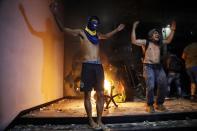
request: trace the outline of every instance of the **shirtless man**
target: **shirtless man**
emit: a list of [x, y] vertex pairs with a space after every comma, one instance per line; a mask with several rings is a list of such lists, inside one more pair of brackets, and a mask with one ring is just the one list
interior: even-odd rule
[[[82, 66], [81, 80], [81, 84], [80, 85], [81, 91], [84, 91], [84, 103], [87, 114], [89, 118], [89, 123], [93, 128], [97, 127], [97, 124], [103, 128], [104, 126], [102, 123], [101, 119], [104, 105], [104, 73], [102, 65], [100, 60], [99, 53], [99, 40], [102, 39], [107, 39], [114, 35], [116, 33], [120, 31], [124, 28], [123, 24], [119, 25], [116, 29], [106, 34], [97, 33], [97, 28], [99, 24], [99, 19], [95, 16], [91, 16], [88, 21], [88, 23], [84, 30], [80, 29], [74, 29], [64, 28], [64, 31], [74, 36], [78, 36], [80, 39], [81, 44], [83, 44], [85, 52], [84, 59]], [[96, 103], [97, 115], [97, 122], [96, 124], [92, 118], [91, 92], [93, 87], [95, 91], [96, 89], [97, 99]]]
[[157, 88], [158, 88], [157, 92], [157, 96], [156, 100], [155, 107], [157, 110], [165, 110], [165, 109], [164, 105], [163, 105], [167, 89], [167, 81], [165, 73], [160, 63], [160, 48], [162, 45], [163, 44], [168, 44], [172, 41], [176, 27], [176, 24], [174, 20], [172, 23], [171, 28], [171, 32], [167, 38], [165, 40], [161, 39], [161, 37], [158, 30], [157, 29], [153, 29], [149, 31], [148, 35], [149, 39], [148, 40], [144, 39], [137, 39], [136, 36], [136, 31], [135, 31], [139, 22], [140, 21], [135, 21], [137, 22], [134, 22], [132, 31], [131, 36], [131, 43], [135, 44], [136, 45], [141, 46], [144, 52], [143, 67], [143, 75], [145, 79], [146, 83], [146, 95], [147, 103], [146, 101], [147, 106], [146, 107], [146, 111], [151, 113], [155, 112], [153, 105], [154, 103], [154, 93], [155, 83], [157, 83]]
[[[87, 25], [84, 29], [76, 29], [64, 28], [61, 23], [58, 19], [58, 17], [55, 18], [59, 25], [59, 26], [63, 28], [62, 30], [67, 33], [72, 35], [73, 36], [79, 37], [80, 41], [80, 42], [83, 46], [84, 53], [82, 66], [81, 79], [80, 90], [84, 92], [84, 104], [87, 115], [89, 119], [89, 125], [94, 128], [99, 128], [106, 129], [101, 119], [102, 119], [102, 114], [104, 106], [104, 71], [100, 60], [99, 53], [99, 40], [103, 39], [107, 39], [111, 37], [115, 34], [123, 29], [124, 29], [124, 25], [120, 24], [117, 28], [110, 32], [105, 34], [99, 33], [98, 34], [97, 29], [100, 23], [99, 18], [95, 16], [91, 16], [88, 20]], [[97, 116], [97, 121], [95, 122], [92, 117], [92, 111], [91, 96], [91, 92], [93, 88], [96, 92], [97, 98], [96, 104]], [[52, 5], [51, 7], [52, 9], [54, 7]]]

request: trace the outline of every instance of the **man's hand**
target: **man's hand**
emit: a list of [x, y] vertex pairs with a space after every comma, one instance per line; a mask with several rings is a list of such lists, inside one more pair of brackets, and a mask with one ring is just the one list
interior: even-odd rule
[[54, 2], [51, 2], [49, 6], [52, 13], [55, 15], [58, 13], [58, 3], [56, 1], [52, 1]]
[[163, 41], [164, 44], [170, 44], [174, 36], [176, 28], [176, 22], [173, 20], [170, 27], [171, 31], [168, 37], [164, 40]]
[[117, 28], [117, 31], [120, 31], [124, 29], [125, 25], [124, 24], [120, 24]]
[[140, 22], [139, 21], [135, 21], [133, 24], [133, 28], [136, 28]]
[[171, 28], [170, 26], [171, 30], [175, 31], [176, 29], [176, 21], [174, 19], [171, 24]]
[[108, 33], [104, 34], [98, 33], [99, 37], [99, 39], [107, 39], [111, 37], [115, 34], [124, 29], [125, 25], [124, 24], [120, 24], [119, 26], [112, 31]]

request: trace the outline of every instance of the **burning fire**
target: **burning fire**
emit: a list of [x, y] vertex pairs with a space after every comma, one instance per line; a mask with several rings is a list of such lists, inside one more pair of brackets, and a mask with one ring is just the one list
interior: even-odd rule
[[[104, 82], [104, 93], [105, 95], [109, 95], [110, 96], [112, 84], [113, 83], [109, 81], [111, 80], [105, 79]], [[96, 102], [95, 97], [96, 91], [93, 90], [91, 93], [91, 100], [94, 104]]]
[[117, 94], [119, 95], [115, 97], [114, 100], [117, 102], [124, 102], [126, 97], [124, 87], [122, 83], [123, 82], [113, 80], [108, 74], [105, 74], [106, 79], [104, 81], [104, 85], [105, 95], [111, 96], [112, 94], [112, 96]]
[[94, 98], [96, 93], [96, 91], [94, 89], [91, 93], [91, 101], [94, 105], [96, 103], [96, 99]]
[[[117, 102], [124, 102], [126, 97], [124, 87], [122, 83], [118, 81], [118, 82], [113, 81], [107, 74], [105, 74], [104, 87], [104, 94], [109, 96], [118, 94], [120, 94], [113, 99]], [[97, 92], [93, 91], [91, 93], [91, 98], [93, 103], [95, 103], [96, 102], [95, 97], [95, 93]]]
[[104, 81], [104, 89], [107, 95], [110, 95], [112, 86], [112, 82], [110, 80], [106, 79]]

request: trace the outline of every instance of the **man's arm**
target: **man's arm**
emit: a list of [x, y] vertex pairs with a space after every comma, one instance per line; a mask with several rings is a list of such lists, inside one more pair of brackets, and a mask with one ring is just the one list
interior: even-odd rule
[[74, 36], [81, 36], [82, 29], [81, 31], [81, 29], [77, 29], [65, 28], [64, 26], [58, 17], [55, 16], [55, 21], [56, 19], [57, 24], [61, 31], [62, 31]]
[[133, 26], [131, 34], [131, 43], [132, 43], [136, 45], [141, 46], [146, 44], [146, 40], [138, 39], [136, 37], [136, 29], [139, 23], [139, 21], [137, 21], [133, 23]]
[[65, 32], [71, 35], [76, 36], [82, 36], [82, 30], [78, 29], [65, 28], [64, 25], [61, 20], [59, 16], [57, 15], [58, 11], [58, 3], [56, 2], [54, 2], [50, 4], [50, 9], [52, 13], [59, 28], [62, 32]]
[[64, 25], [63, 24], [61, 20], [60, 21], [60, 16], [57, 14], [59, 14], [58, 7], [59, 6], [58, 2], [54, 1], [52, 1], [49, 6], [50, 10], [53, 15], [54, 18], [56, 22], [58, 27], [60, 30], [61, 31], [63, 32]]
[[57, 17], [56, 16], [57, 19], [56, 20], [59, 26], [60, 28], [61, 26], [61, 31], [62, 31], [69, 34], [73, 36], [81, 36], [79, 37], [83, 38], [82, 31], [81, 29], [73, 29], [65, 27], [63, 25]]
[[107, 39], [111, 37], [118, 32], [124, 29], [125, 25], [124, 24], [120, 24], [117, 28], [110, 32], [105, 34], [98, 33], [99, 40], [100, 39]]
[[171, 27], [171, 31], [168, 37], [166, 38], [168, 39], [163, 40], [164, 45], [165, 44], [167, 44], [171, 43], [172, 39], [173, 39], [176, 28], [176, 22], [174, 21], [172, 21]]
[[63, 31], [73, 36], [78, 36], [83, 37], [82, 32], [82, 30], [80, 29], [75, 29], [67, 28], [63, 28]]

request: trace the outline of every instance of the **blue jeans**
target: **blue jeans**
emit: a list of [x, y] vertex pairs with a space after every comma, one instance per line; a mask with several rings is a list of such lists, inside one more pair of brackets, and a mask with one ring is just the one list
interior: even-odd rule
[[171, 88], [171, 84], [174, 82], [177, 93], [177, 96], [180, 97], [181, 97], [181, 86], [180, 77], [180, 73], [173, 72], [169, 72], [167, 78], [168, 83], [167, 96], [171, 95], [170, 94]]
[[161, 65], [159, 64], [144, 64], [143, 69], [143, 75], [145, 79], [146, 85], [146, 95], [147, 105], [153, 105], [154, 103], [154, 92], [155, 84], [157, 87], [157, 91], [156, 104], [158, 104], [159, 105], [164, 103], [165, 98], [167, 91], [167, 80], [166, 75]]

